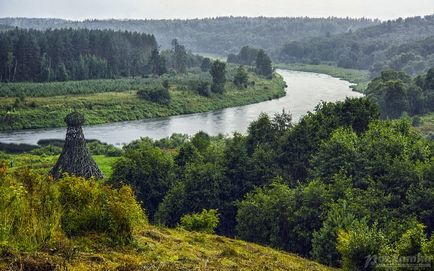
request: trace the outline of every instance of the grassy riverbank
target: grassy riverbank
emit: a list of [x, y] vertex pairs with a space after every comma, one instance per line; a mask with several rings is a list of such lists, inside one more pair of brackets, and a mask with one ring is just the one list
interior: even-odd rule
[[366, 89], [370, 80], [370, 72], [365, 70], [361, 70], [340, 68], [335, 66], [320, 64], [322, 65], [298, 64], [278, 64], [274, 66], [278, 67], [276, 68], [298, 71], [321, 73], [325, 74], [348, 81], [354, 84], [353, 89], [355, 91], [363, 93]]
[[[285, 84], [282, 77], [276, 74], [271, 81], [249, 72], [249, 82], [254, 82], [245, 89], [238, 89], [230, 80], [226, 84], [224, 94], [213, 94], [209, 97], [202, 96], [196, 91], [189, 87], [190, 78], [184, 80], [169, 79], [171, 100], [169, 104], [164, 105], [137, 98], [136, 79], [119, 79], [125, 82], [117, 82], [117, 86], [109, 89], [100, 86], [108, 83], [103, 80], [96, 80], [100, 83], [86, 81], [59, 83], [69, 87], [71, 83], [81, 90], [74, 95], [65, 95], [61, 89], [56, 91], [62, 94], [53, 96], [49, 95], [42, 95], [27, 96], [21, 101], [16, 97], [1, 97], [0, 102], [0, 130], [9, 130], [38, 128], [59, 127], [64, 126], [63, 117], [72, 111], [77, 110], [84, 114], [89, 125], [113, 122], [144, 119], [210, 111], [230, 107], [245, 105], [264, 101], [284, 96], [285, 94], [284, 88]], [[56, 90], [51, 83], [44, 84], [28, 83], [29, 85], [53, 94]], [[15, 90], [26, 90], [25, 84], [21, 83]], [[134, 89], [124, 89], [130, 86]], [[14, 106], [18, 100], [19, 106]]]

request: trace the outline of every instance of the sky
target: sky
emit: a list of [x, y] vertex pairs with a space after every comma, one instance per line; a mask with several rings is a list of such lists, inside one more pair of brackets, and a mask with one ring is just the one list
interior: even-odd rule
[[95, 18], [100, 19], [114, 18], [119, 19], [156, 19], [179, 18], [199, 18], [223, 16], [247, 16], [292, 17], [298, 16], [319, 17], [333, 16], [338, 17], [357, 17], [378, 18], [384, 20], [405, 17], [429, 15], [434, 13], [434, 0], [297, 0], [0, 0], [0, 17], [45, 17], [78, 20]]

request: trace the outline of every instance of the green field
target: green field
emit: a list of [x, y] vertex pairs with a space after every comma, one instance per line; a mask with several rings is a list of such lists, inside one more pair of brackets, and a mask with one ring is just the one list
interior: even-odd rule
[[[26, 96], [20, 106], [14, 107], [17, 102], [18, 98], [14, 97], [1, 97], [0, 102], [0, 117], [4, 121], [0, 121], [0, 130], [11, 130], [37, 128], [58, 127], [64, 126], [63, 117], [74, 110], [80, 111], [86, 118], [86, 123], [90, 125], [121, 121], [127, 121], [210, 111], [225, 108], [255, 103], [281, 97], [285, 95], [284, 87], [285, 83], [279, 75], [275, 75], [272, 80], [267, 80], [249, 72], [249, 82], [256, 82], [245, 89], [238, 89], [230, 80], [226, 84], [224, 94], [213, 94], [209, 97], [202, 96], [187, 86], [190, 80], [196, 79], [195, 74], [183, 80], [174, 78], [169, 80], [171, 101], [168, 105], [163, 105], [138, 98], [136, 94], [138, 89], [126, 89], [122, 87], [136, 84], [137, 79], [123, 79], [119, 82], [108, 80], [118, 84], [107, 92], [104, 87], [94, 87], [98, 90], [93, 91], [93, 86], [108, 83], [103, 80], [91, 83], [87, 81], [77, 82], [54, 83], [69, 89], [71, 84], [81, 90], [75, 95], [63, 95], [63, 91], [59, 89], [60, 95], [43, 97], [44, 90], [50, 93], [55, 93], [55, 88], [52, 83], [43, 84], [27, 83], [28, 85], [41, 90], [41, 94], [36, 97]], [[13, 88], [15, 92], [19, 90], [26, 90], [25, 83], [18, 83], [17, 87]]]
[[352, 88], [355, 91], [363, 93], [366, 89], [370, 80], [370, 72], [365, 70], [361, 70], [340, 68], [335, 66], [320, 64], [322, 65], [298, 64], [277, 64], [276, 67], [281, 69], [285, 69], [297, 71], [313, 72], [326, 74], [338, 78], [343, 79], [352, 83], [355, 84]]
[[[53, 166], [56, 162], [59, 156], [57, 155], [37, 155], [28, 153], [16, 154], [8, 154], [0, 153], [0, 161], [6, 161], [9, 166], [11, 162], [13, 166], [9, 168], [9, 171], [12, 172], [19, 170], [26, 169], [30, 169], [37, 172], [44, 173], [48, 173]], [[115, 162], [120, 157], [110, 157], [102, 155], [92, 155], [105, 177], [109, 177], [112, 172], [112, 167]]]

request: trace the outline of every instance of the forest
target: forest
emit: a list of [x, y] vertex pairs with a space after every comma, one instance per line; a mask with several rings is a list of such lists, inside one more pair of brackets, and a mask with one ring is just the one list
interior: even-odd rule
[[383, 69], [396, 69], [414, 75], [425, 72], [434, 65], [434, 48], [433, 44], [434, 30], [434, 15], [422, 17], [414, 17], [383, 22], [377, 25], [371, 26], [346, 33], [324, 37], [319, 37], [291, 42], [287, 44], [274, 56], [276, 61], [287, 63], [307, 63], [312, 64], [327, 63], [331, 63], [340, 67], [370, 70], [374, 75], [378, 75]]
[[[289, 112], [283, 112], [274, 116], [262, 115], [250, 124], [247, 135], [235, 134], [229, 138], [221, 136], [211, 137], [202, 131], [191, 137], [175, 134], [169, 138], [158, 140], [143, 138], [127, 145], [119, 152], [113, 152], [108, 147], [96, 142], [91, 147], [92, 153], [112, 156], [107, 177], [102, 183], [112, 186], [110, 190], [95, 182], [68, 177], [52, 184], [45, 181], [43, 163], [28, 172], [19, 167], [7, 169], [8, 162], [3, 165], [0, 200], [5, 208], [0, 209], [3, 250], [13, 254], [15, 247], [30, 251], [62, 242], [82, 240], [92, 232], [97, 235], [91, 238], [106, 238], [107, 245], [135, 246], [133, 241], [141, 235], [140, 230], [149, 227], [143, 225], [162, 225], [198, 232], [215, 233], [273, 247], [309, 258], [329, 266], [342, 267], [347, 270], [364, 270], [367, 256], [396, 255], [397, 258], [415, 255], [428, 258], [434, 250], [433, 223], [434, 185], [434, 144], [415, 131], [408, 119], [392, 120], [381, 120], [379, 110], [375, 103], [364, 97], [333, 103], [323, 103], [297, 123], [293, 123]], [[46, 147], [32, 151], [34, 157], [57, 157], [58, 149]], [[2, 159], [19, 161], [33, 155], [2, 153]], [[21, 222], [27, 217], [28, 210], [34, 210], [31, 224]], [[365, 270], [377, 270], [374, 264], [368, 264]], [[31, 193], [19, 194], [28, 191], [29, 187], [39, 187]], [[39, 197], [52, 198], [51, 202], [39, 201]], [[28, 235], [32, 227], [38, 230]], [[33, 209], [28, 209], [28, 204], [33, 204]], [[83, 202], [77, 205], [70, 202]]]
[[370, 82], [365, 92], [369, 97], [376, 101], [380, 108], [383, 117], [393, 119], [400, 118], [404, 113], [411, 116], [425, 114], [434, 111], [434, 68], [430, 68], [427, 73], [421, 74], [414, 78], [402, 72], [392, 70], [388, 70], [381, 72], [381, 75]]
[[0, 78], [2, 82], [39, 81], [37, 82], [58, 81], [79, 80], [103, 78], [112, 78], [118, 76], [139, 76], [151, 73], [148, 68], [148, 60], [152, 51], [157, 49], [156, 39], [152, 35], [124, 32], [89, 30], [84, 29], [78, 30], [67, 29], [55, 30], [48, 30], [43, 32], [32, 30], [16, 30], [7, 31], [0, 34]]
[[165, 49], [170, 48], [172, 39], [176, 38], [183, 44], [194, 52], [211, 53], [225, 56], [229, 54], [238, 52], [241, 47], [248, 45], [253, 45], [265, 49], [269, 54], [272, 50], [277, 50], [287, 42], [300, 39], [343, 33], [379, 23], [379, 20], [342, 18], [309, 18], [305, 17], [293, 18], [273, 18], [259, 17], [255, 18], [241, 17], [218, 17], [216, 18], [181, 20], [98, 20], [72, 21], [57, 19], [6, 18], [0, 18], [0, 23], [14, 27], [39, 29], [44, 30], [52, 28], [73, 28], [106, 29], [150, 33], [154, 34], [158, 43]]

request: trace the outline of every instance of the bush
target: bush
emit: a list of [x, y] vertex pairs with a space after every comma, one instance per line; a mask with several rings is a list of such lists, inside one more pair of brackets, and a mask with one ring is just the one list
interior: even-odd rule
[[130, 187], [124, 186], [117, 190], [99, 184], [92, 180], [88, 181], [83, 178], [71, 177], [66, 177], [58, 183], [60, 192], [60, 202], [62, 207], [63, 213], [61, 221], [62, 228], [69, 237], [82, 236], [92, 232], [96, 233], [107, 234], [115, 244], [127, 244], [132, 240], [132, 236], [135, 230], [146, 223], [146, 218], [140, 206], [136, 201], [133, 193]]
[[58, 155], [62, 152], [62, 148], [61, 147], [48, 145], [48, 146], [41, 147], [33, 150], [32, 149], [31, 154], [38, 155], [45, 155], [49, 156], [54, 155]]
[[188, 214], [181, 217], [181, 221], [179, 226], [184, 229], [190, 231], [194, 231], [208, 233], [214, 233], [215, 230], [219, 223], [219, 215], [216, 209], [212, 209], [208, 210], [204, 209], [201, 213], [192, 214]]
[[0, 141], [0, 151], [2, 151], [6, 153], [10, 153], [17, 154], [22, 153], [29, 152], [33, 150], [38, 148], [38, 146], [26, 144], [22, 144], [6, 143], [1, 143]]
[[208, 97], [211, 95], [211, 91], [210, 87], [211, 83], [209, 81], [205, 80], [193, 80], [189, 82], [189, 88], [193, 89], [193, 90], [197, 91], [198, 94], [202, 96]]
[[375, 270], [375, 265], [370, 264], [369, 260], [371, 257], [378, 256], [383, 244], [383, 236], [377, 231], [376, 226], [370, 228], [364, 223], [359, 223], [348, 231], [340, 231], [338, 235], [338, 240], [337, 249], [342, 257], [344, 270], [349, 270], [353, 271], [362, 270]]
[[154, 86], [149, 86], [138, 91], [137, 94], [139, 97], [149, 101], [161, 104], [169, 104], [171, 99], [170, 94], [168, 88], [166, 88], [162, 85], [152, 85]]
[[128, 244], [132, 239], [133, 233], [146, 223], [146, 216], [137, 202], [131, 189], [125, 186], [117, 190], [101, 184], [81, 178], [67, 176], [56, 183], [49, 177], [27, 171], [16, 171], [14, 175], [4, 174], [6, 167], [0, 166], [0, 183], [0, 245], [14, 249], [18, 249], [22, 251], [35, 250], [46, 247], [63, 240], [67, 237], [84, 236], [95, 233], [109, 237], [112, 244]]
[[102, 143], [99, 141], [94, 141], [87, 144], [88, 148], [92, 155], [104, 155], [110, 157], [118, 157], [122, 155], [122, 150], [112, 145], [106, 143]]

